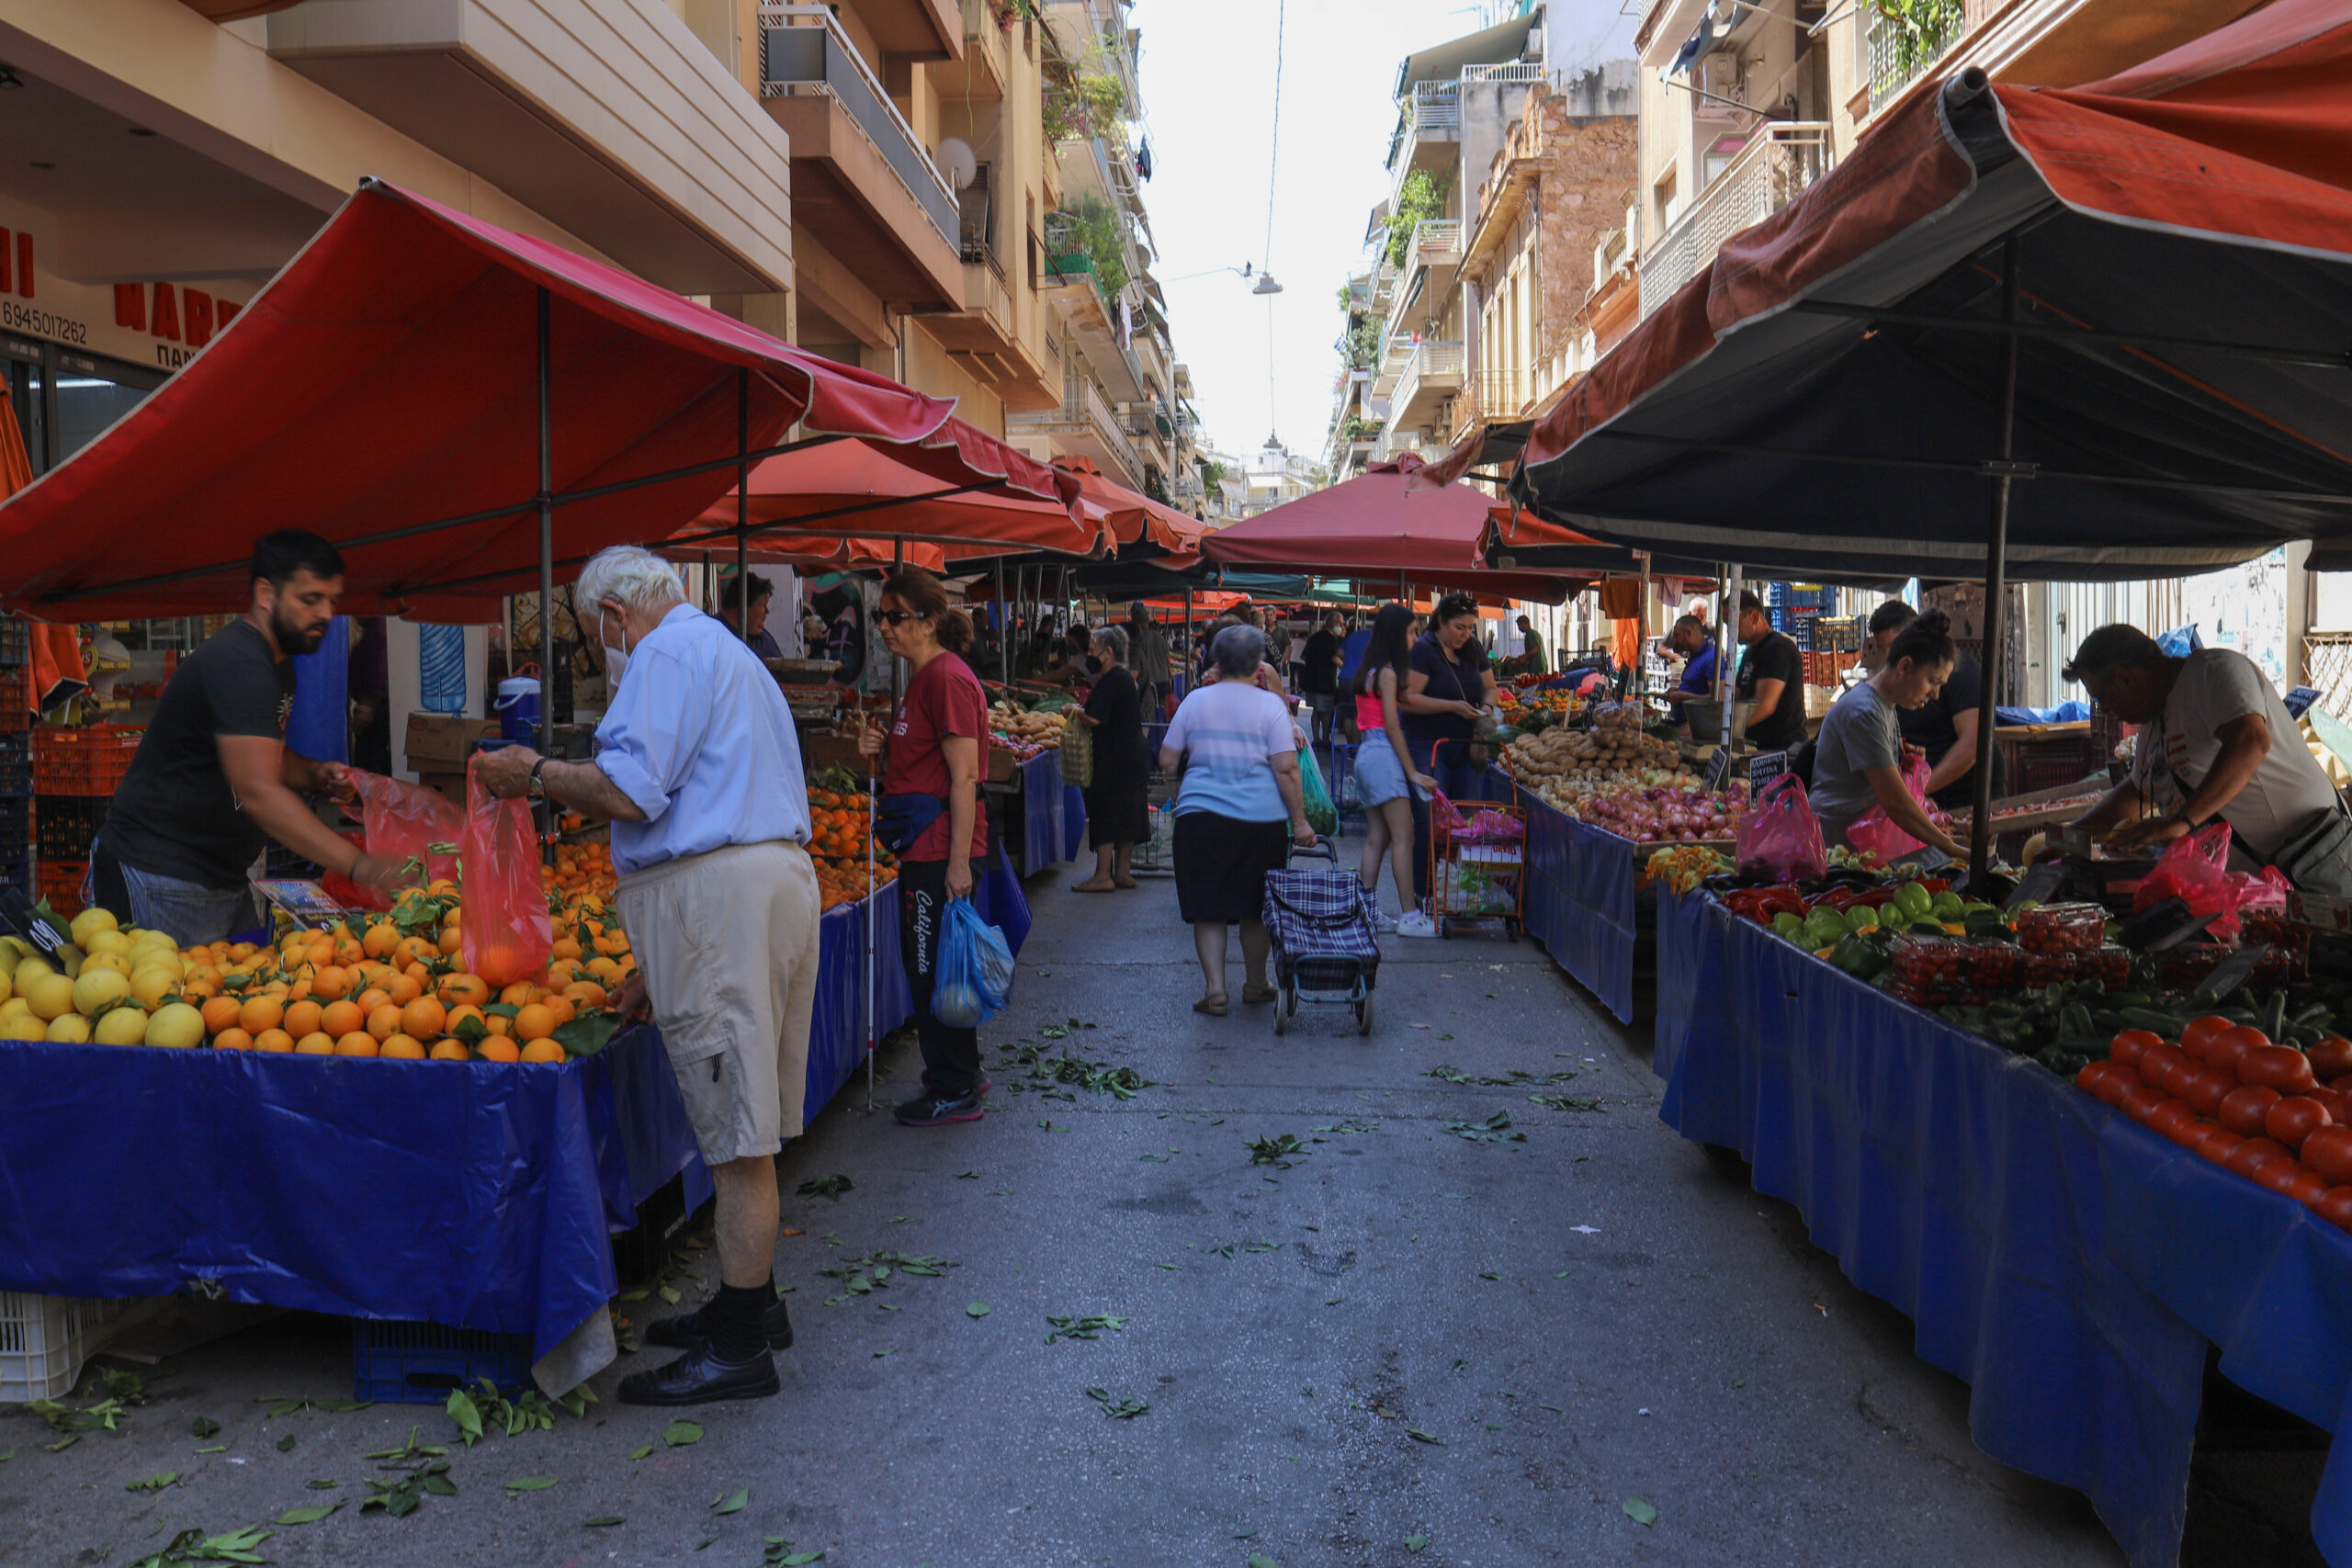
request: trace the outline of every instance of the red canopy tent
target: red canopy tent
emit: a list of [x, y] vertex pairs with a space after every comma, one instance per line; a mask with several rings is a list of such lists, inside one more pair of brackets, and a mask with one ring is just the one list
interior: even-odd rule
[[1113, 544], [1121, 547], [1141, 544], [1154, 547], [1160, 558], [1159, 563], [1175, 570], [1196, 559], [1199, 538], [1208, 530], [1204, 522], [1108, 479], [1092, 461], [1080, 456], [1056, 457], [1053, 466], [1077, 479], [1082, 502], [1091, 514], [1099, 516]]
[[1074, 483], [950, 416], [952, 404], [815, 355], [610, 267], [369, 180], [214, 342], [103, 436], [0, 508], [0, 536], [15, 569], [0, 603], [45, 618], [213, 612], [241, 601], [246, 544], [272, 527], [304, 525], [335, 541], [345, 555], [348, 609], [483, 619], [507, 587], [536, 570], [545, 584], [558, 515], [569, 557], [666, 532], [729, 490], [740, 467], [778, 452], [796, 425], [805, 446], [854, 436], [887, 445], [896, 461], [937, 483], [1068, 506]]

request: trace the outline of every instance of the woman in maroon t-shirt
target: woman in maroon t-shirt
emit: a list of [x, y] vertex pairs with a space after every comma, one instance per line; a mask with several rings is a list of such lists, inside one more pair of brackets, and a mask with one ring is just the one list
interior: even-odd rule
[[888, 754], [882, 792], [902, 807], [928, 801], [938, 814], [899, 854], [900, 956], [908, 976], [924, 1066], [922, 1092], [894, 1111], [899, 1122], [919, 1127], [980, 1119], [986, 1081], [981, 1077], [977, 1030], [946, 1027], [931, 1011], [941, 918], [951, 899], [969, 897], [975, 887], [974, 863], [985, 855], [986, 824], [978, 797], [989, 733], [987, 694], [960, 655], [972, 645], [972, 624], [928, 574], [904, 570], [885, 581], [877, 615], [885, 646], [912, 667], [905, 694], [887, 737], [871, 727], [861, 732], [860, 749], [866, 756]]

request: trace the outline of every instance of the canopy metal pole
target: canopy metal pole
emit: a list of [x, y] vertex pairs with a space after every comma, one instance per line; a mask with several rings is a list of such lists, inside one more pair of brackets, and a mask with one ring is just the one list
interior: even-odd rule
[[1652, 582], [1651, 559], [1648, 551], [1638, 551], [1640, 580], [1639, 634], [1637, 640], [1636, 662], [1629, 682], [1631, 694], [1636, 702], [1645, 703], [1646, 658], [1650, 635], [1647, 630], [1651, 606]]
[[[1986, 894], [1992, 838], [1992, 759], [1996, 701], [1996, 664], [2002, 639], [2006, 589], [2006, 547], [2012, 484], [2016, 475], [2014, 446], [2019, 336], [2012, 332], [2002, 338], [2002, 393], [1997, 459], [1986, 467], [1994, 483], [1988, 536], [1982, 643], [1980, 647], [1980, 698], [1975, 748], [1974, 809], [1971, 827], [1970, 886], [1980, 896]], [[2019, 241], [2014, 233], [2003, 241], [2002, 321], [2012, 324], [2016, 318], [2019, 294]]]
[[[1728, 566], [1724, 610], [1720, 617], [1724, 626], [1727, 653], [1719, 657], [1719, 675], [1726, 668], [1728, 658], [1736, 654], [1740, 646], [1737, 632], [1743, 587], [1743, 568], [1736, 562]], [[1720, 744], [1727, 750], [1732, 747], [1737, 702], [1737, 687], [1736, 674], [1725, 686], [1722, 708]]]
[[1007, 597], [1003, 558], [1000, 554], [995, 564], [995, 582], [1001, 670], [1003, 683], [1009, 688], [1012, 681], [1012, 607]]
[[748, 562], [750, 459], [748, 369], [739, 367], [736, 377], [737, 387], [739, 446], [737, 474], [736, 566], [739, 599], [739, 636], [748, 647], [751, 635], [749, 626], [752, 599], [749, 583]]
[[[539, 555], [538, 619], [541, 643], [538, 750], [542, 757], [552, 753], [553, 704], [553, 670], [556, 652], [552, 614], [553, 570], [552, 522], [553, 518], [551, 380], [551, 295], [545, 287], [538, 288], [536, 298], [538, 473], [537, 504]], [[552, 803], [542, 797], [535, 813], [542, 840], [542, 854], [548, 864], [555, 862], [554, 845], [545, 840], [553, 823]]]

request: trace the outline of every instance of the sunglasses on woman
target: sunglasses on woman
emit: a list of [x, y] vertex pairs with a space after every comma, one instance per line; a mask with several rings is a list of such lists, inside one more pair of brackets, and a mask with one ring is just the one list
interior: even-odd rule
[[876, 618], [885, 624], [894, 627], [908, 620], [926, 618], [923, 613], [906, 610], [882, 610], [876, 612]]

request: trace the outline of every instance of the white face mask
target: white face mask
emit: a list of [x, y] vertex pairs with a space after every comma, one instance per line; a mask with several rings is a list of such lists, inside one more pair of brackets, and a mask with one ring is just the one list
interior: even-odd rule
[[[600, 642], [611, 681], [616, 685], [622, 678], [628, 657], [626, 649], [616, 646], [605, 637], [608, 614], [599, 606], [599, 631]], [[624, 624], [624, 637], [627, 630]]]

